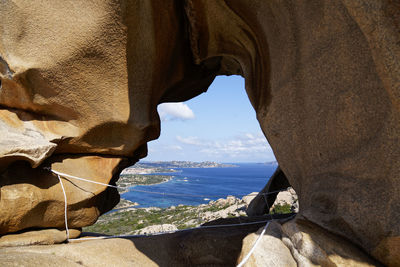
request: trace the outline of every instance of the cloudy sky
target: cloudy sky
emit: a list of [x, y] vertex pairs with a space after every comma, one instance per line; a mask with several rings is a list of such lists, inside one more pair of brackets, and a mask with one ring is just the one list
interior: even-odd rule
[[272, 150], [263, 135], [256, 119], [255, 113], [246, 95], [244, 87], [244, 79], [239, 76], [218, 76], [210, 87], [208, 91], [193, 99], [183, 103], [167, 103], [159, 105], [158, 110], [161, 120], [161, 135], [159, 139], [149, 143], [149, 152], [144, 161], [177, 160], [202, 161], [231, 162], [267, 162], [275, 160]]

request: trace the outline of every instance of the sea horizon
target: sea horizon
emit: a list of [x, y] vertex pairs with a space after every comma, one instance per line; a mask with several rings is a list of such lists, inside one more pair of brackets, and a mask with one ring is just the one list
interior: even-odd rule
[[260, 161], [248, 161], [230, 162], [226, 162], [210, 160], [201, 161], [193, 160], [141, 160], [136, 163], [150, 163], [169, 162], [192, 162], [196, 163], [209, 162], [213, 162], [221, 164], [272, 164], [276, 163], [277, 165], [277, 161], [264, 161], [266, 162]]

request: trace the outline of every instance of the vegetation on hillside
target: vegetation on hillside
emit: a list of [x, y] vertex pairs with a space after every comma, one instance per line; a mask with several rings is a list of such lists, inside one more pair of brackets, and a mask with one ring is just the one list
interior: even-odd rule
[[[93, 232], [110, 235], [131, 234], [141, 234], [141, 230], [149, 226], [167, 224], [176, 226], [177, 229], [185, 229], [199, 226], [207, 222], [221, 218], [232, 218], [246, 215], [244, 211], [246, 206], [243, 200], [231, 196], [226, 199], [221, 199], [197, 206], [182, 205], [165, 208], [131, 208], [109, 213], [101, 216], [96, 224], [84, 228], [83, 231], [88, 232]], [[277, 204], [271, 213], [276, 214], [281, 214], [292, 213], [290, 204], [281, 205]]]
[[173, 178], [173, 176], [165, 175], [157, 175], [151, 174], [153, 175], [133, 174], [122, 174], [124, 175], [120, 175], [120, 177], [117, 183], [117, 185], [122, 187], [126, 187], [126, 189], [118, 189], [120, 193], [121, 194], [129, 191], [128, 187], [138, 185], [150, 185], [157, 184], [169, 181]]
[[[114, 212], [103, 215], [96, 224], [84, 228], [83, 231], [101, 233], [110, 235], [125, 234], [137, 234], [139, 230], [151, 225], [168, 224], [173, 224], [179, 229], [189, 228], [198, 226], [207, 221], [204, 216], [204, 212], [209, 211], [209, 207], [181, 205], [180, 206], [161, 209], [162, 208], [135, 208], [125, 211]], [[211, 210], [216, 211], [223, 210], [225, 206], [221, 207], [213, 206]]]

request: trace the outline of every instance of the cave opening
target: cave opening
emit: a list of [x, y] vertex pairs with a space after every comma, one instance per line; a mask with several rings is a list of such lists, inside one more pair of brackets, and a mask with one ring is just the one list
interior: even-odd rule
[[[201, 225], [248, 222], [250, 217], [273, 214], [286, 216], [298, 211], [298, 202], [296, 193], [289, 186], [281, 182], [283, 173], [279, 168], [272, 150], [262, 132], [255, 113], [246, 94], [244, 80], [241, 76], [218, 76], [206, 92], [186, 102], [159, 104], [158, 111], [161, 122], [161, 136], [148, 144], [148, 156], [122, 172], [117, 185], [132, 186], [127, 190], [120, 190], [121, 200], [113, 212], [103, 215], [95, 225], [89, 227], [84, 231], [99, 232], [107, 234], [148, 234], [194, 228]], [[276, 193], [270, 194], [266, 191], [277, 191], [284, 187], [281, 197]], [[277, 177], [274, 183], [268, 183], [270, 176]]]

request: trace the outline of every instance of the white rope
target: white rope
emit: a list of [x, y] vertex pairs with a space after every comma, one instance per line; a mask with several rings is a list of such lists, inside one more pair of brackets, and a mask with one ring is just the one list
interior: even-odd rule
[[75, 179], [88, 182], [102, 185], [115, 188], [124, 189], [126, 188], [124, 187], [116, 186], [99, 182], [91, 180], [78, 177], [70, 175], [50, 169], [50, 171], [56, 174], [64, 177], [69, 178]]
[[237, 267], [241, 267], [245, 264], [252, 254], [260, 241], [263, 236], [269, 225], [270, 221], [268, 221], [264, 228], [251, 249], [249, 252], [246, 256], [237, 266]]
[[67, 218], [67, 205], [68, 205], [66, 193], [61, 179], [60, 177], [61, 176], [57, 174], [57, 176], [59, 180], [64, 196], [64, 213], [65, 225], [66, 231], [67, 241], [69, 241], [69, 232]]

